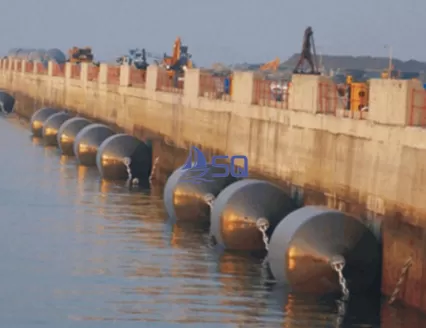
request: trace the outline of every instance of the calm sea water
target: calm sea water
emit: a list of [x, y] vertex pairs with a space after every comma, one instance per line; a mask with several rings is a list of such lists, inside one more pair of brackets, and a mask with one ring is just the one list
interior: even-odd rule
[[188, 226], [175, 226], [167, 222], [161, 197], [162, 189], [158, 186], [149, 191], [129, 190], [124, 184], [108, 183], [100, 180], [96, 168], [77, 167], [73, 158], [62, 157], [56, 148], [44, 148], [38, 140], [32, 140], [27, 126], [15, 118], [0, 118], [0, 127], [0, 327], [173, 327], [177, 326], [212, 327], [340, 327], [359, 327], [425, 327], [426, 323], [420, 315], [413, 311], [381, 305], [377, 297], [352, 298], [343, 317], [339, 317], [335, 300], [288, 294], [285, 290], [265, 284], [260, 260], [216, 251], [207, 247], [207, 233]]

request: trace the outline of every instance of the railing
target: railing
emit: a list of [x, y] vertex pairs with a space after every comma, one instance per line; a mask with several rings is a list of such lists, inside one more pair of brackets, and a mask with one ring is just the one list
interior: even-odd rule
[[89, 64], [88, 69], [88, 73], [87, 80], [90, 81], [98, 81], [99, 77], [99, 75], [100, 67], [92, 64]]
[[211, 99], [216, 99], [228, 101], [231, 101], [232, 87], [232, 76], [215, 76], [211, 73], [207, 72], [200, 72], [199, 89], [199, 96]]
[[146, 82], [146, 70], [144, 70], [138, 69], [134, 67], [130, 67], [129, 70], [129, 82], [130, 86], [136, 87], [140, 87], [145, 88]]
[[289, 91], [289, 84], [284, 81], [275, 81], [267, 80], [261, 77], [255, 77], [253, 84], [253, 104], [261, 106], [272, 107], [284, 109], [288, 109]]
[[324, 83], [319, 83], [318, 92], [318, 107], [319, 113], [341, 117], [357, 119], [365, 119], [368, 112], [368, 88], [366, 85], [362, 86], [362, 84], [354, 83], [349, 86], [343, 85], [339, 85], [329, 82]]
[[412, 90], [411, 95], [411, 106], [409, 116], [409, 120], [408, 125], [413, 126], [426, 127], [426, 90]]
[[26, 62], [25, 65], [25, 72], [28, 73], [33, 73], [34, 71], [34, 63], [32, 62]]
[[36, 63], [37, 70], [37, 74], [46, 75], [48, 72], [47, 67], [44, 66], [43, 63], [39, 62]]
[[52, 63], [52, 76], [63, 77], [65, 77], [65, 64]]
[[157, 90], [162, 91], [183, 94], [184, 80], [184, 79], [174, 72], [165, 70], [166, 69], [160, 69], [158, 70], [157, 81]]
[[121, 67], [119, 66], [108, 66], [107, 73], [107, 84], [119, 85], [120, 83], [120, 75]]
[[70, 78], [73, 79], [80, 79], [81, 77], [81, 66], [77, 64], [72, 64], [71, 69], [71, 74]]

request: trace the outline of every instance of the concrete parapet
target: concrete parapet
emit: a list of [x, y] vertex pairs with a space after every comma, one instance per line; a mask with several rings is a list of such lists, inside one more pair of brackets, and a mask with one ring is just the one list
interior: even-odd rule
[[126, 87], [130, 85], [130, 66], [128, 65], [121, 65], [120, 68], [120, 78], [119, 82], [120, 86], [122, 86]]
[[330, 113], [334, 113], [334, 108], [336, 107], [338, 98], [335, 86], [331, 79], [323, 76], [293, 74], [291, 84], [291, 89], [289, 101], [289, 107], [295, 110], [314, 114], [318, 113], [322, 113], [326, 114]]
[[190, 69], [185, 72], [184, 89], [183, 95], [190, 101], [197, 101], [197, 100], [200, 95], [200, 69]]
[[157, 89], [157, 84], [159, 67], [155, 65], [150, 65], [147, 69], [146, 88], [147, 90], [152, 91], [156, 91]]
[[369, 120], [380, 124], [401, 126], [414, 125], [418, 125], [419, 121], [424, 119], [421, 112], [413, 111], [414, 108], [423, 108], [425, 105], [424, 89], [420, 81], [414, 80], [375, 79], [370, 80]]
[[102, 84], [106, 84], [107, 83], [108, 71], [108, 65], [101, 62], [99, 70], [98, 83]]
[[237, 71], [233, 73], [232, 86], [232, 100], [240, 104], [249, 105], [253, 105], [253, 98], [254, 72], [239, 72]]

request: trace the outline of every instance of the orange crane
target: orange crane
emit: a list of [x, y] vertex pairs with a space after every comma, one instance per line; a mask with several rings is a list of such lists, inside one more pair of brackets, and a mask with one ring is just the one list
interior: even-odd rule
[[277, 71], [279, 67], [280, 63], [280, 59], [278, 57], [273, 60], [264, 64], [260, 68], [261, 71]]

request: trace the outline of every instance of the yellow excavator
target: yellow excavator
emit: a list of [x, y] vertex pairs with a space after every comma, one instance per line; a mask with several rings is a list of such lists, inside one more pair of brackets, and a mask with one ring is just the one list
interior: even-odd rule
[[85, 47], [81, 48], [73, 46], [68, 52], [69, 57], [68, 61], [72, 63], [82, 63], [80, 62], [92, 63], [94, 58], [91, 47]]

